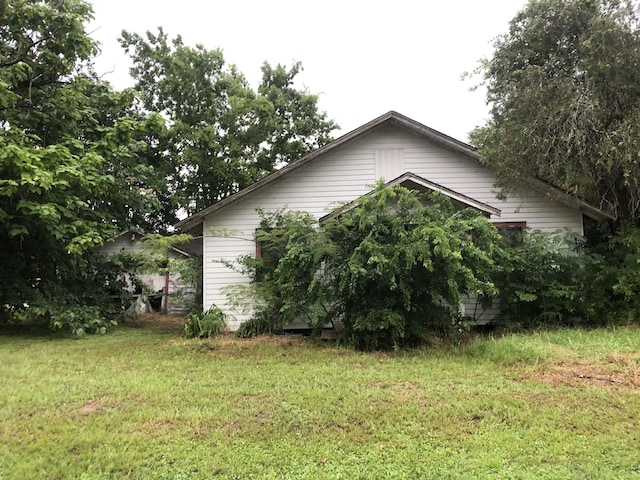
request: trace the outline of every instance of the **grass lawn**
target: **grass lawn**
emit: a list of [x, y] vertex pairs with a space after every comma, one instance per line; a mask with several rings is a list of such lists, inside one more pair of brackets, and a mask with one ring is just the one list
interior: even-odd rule
[[321, 479], [448, 478], [617, 479], [640, 478], [640, 328], [585, 331], [563, 331], [476, 340], [461, 348], [426, 349], [398, 354], [360, 353], [294, 336], [242, 341], [229, 337], [203, 341], [182, 339], [180, 322], [165, 318], [147, 318], [138, 326], [118, 326], [110, 335], [76, 340], [44, 333], [0, 329], [0, 479], [193, 479], [226, 478]]

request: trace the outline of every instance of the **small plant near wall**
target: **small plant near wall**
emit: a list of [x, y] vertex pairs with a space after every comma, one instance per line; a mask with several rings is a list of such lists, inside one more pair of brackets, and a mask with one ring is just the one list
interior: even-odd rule
[[188, 338], [210, 338], [222, 334], [226, 329], [226, 316], [220, 308], [214, 305], [204, 312], [193, 313], [189, 315], [187, 324], [185, 326], [183, 332], [184, 336]]
[[241, 323], [234, 335], [238, 338], [250, 338], [277, 333], [282, 333], [282, 329], [275, 329], [274, 323], [268, 319], [255, 316]]

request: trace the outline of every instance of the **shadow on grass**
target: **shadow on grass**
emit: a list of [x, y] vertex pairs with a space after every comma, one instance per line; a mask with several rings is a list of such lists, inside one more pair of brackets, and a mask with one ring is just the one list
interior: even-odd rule
[[29, 321], [30, 322], [25, 322], [10, 324], [0, 324], [0, 337], [24, 337], [49, 338], [53, 339], [58, 338], [64, 338], [63, 334], [59, 332], [53, 332], [50, 330], [46, 321], [37, 322]]
[[[183, 329], [186, 322], [186, 318], [181, 316], [157, 314], [140, 314], [137, 319], [131, 318], [124, 318], [118, 319], [118, 325], [114, 326], [108, 331], [106, 335], [113, 333], [121, 332], [128, 329], [140, 329], [150, 334], [174, 335], [178, 336], [182, 334]], [[67, 330], [55, 331], [51, 330], [47, 321], [26, 321], [24, 322], [5, 324], [0, 324], [0, 338], [29, 338], [48, 339], [53, 340], [74, 338], [72, 334]], [[89, 337], [94, 335], [89, 334], [84, 337]]]
[[143, 314], [139, 314], [136, 319], [132, 319], [128, 318], [120, 322], [116, 329], [132, 328], [137, 329], [143, 329], [149, 333], [164, 334], [170, 334], [181, 335], [187, 320], [184, 316], [171, 315], [158, 313], [147, 313]]

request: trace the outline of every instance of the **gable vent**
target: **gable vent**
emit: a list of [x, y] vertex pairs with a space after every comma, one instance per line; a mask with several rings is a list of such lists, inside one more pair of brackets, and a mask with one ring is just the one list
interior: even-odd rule
[[399, 176], [405, 172], [404, 157], [404, 149], [375, 149], [375, 174], [376, 180], [383, 178], [387, 181], [389, 181]]

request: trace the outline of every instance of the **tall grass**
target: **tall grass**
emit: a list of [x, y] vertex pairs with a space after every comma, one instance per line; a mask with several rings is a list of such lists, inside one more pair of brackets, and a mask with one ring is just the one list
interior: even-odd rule
[[209, 340], [185, 340], [180, 336], [182, 324], [144, 322], [139, 327], [121, 326], [108, 336], [74, 340], [48, 335], [0, 335], [0, 439], [0, 479], [79, 479], [156, 478], [162, 479], [307, 478], [640, 478], [639, 446], [640, 408], [637, 355], [640, 351], [639, 329], [549, 332], [492, 339], [481, 338], [460, 349], [423, 350], [394, 354], [363, 354], [293, 336], [241, 341], [227, 336]]
[[506, 365], [517, 364], [534, 364], [547, 361], [568, 361], [580, 359], [584, 360], [601, 361], [615, 356], [640, 354], [640, 336], [636, 327], [624, 328], [619, 327], [606, 329], [559, 329], [521, 334], [512, 334], [496, 337], [478, 338], [473, 342], [460, 349], [459, 353], [478, 360], [487, 361]]

